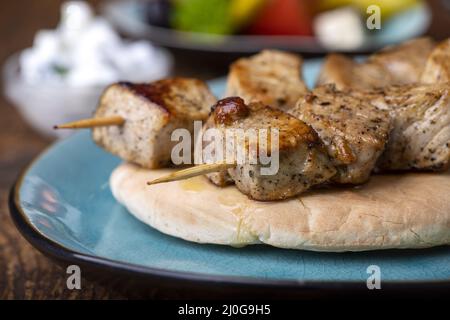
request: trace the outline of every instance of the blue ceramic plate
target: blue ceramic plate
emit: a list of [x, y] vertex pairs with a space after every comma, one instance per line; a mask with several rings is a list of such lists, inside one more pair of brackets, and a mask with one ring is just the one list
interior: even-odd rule
[[[138, 221], [116, 202], [109, 189], [108, 181], [111, 171], [120, 163], [119, 159], [102, 150], [92, 142], [88, 131], [83, 131], [53, 145], [33, 162], [17, 182], [11, 196], [11, 209], [14, 220], [25, 237], [42, 251], [58, 259], [87, 263], [98, 267], [148, 276], [155, 275], [169, 279], [221, 282], [243, 285], [247, 284], [302, 287], [309, 286], [362, 285], [366, 283], [368, 265], [380, 266], [384, 283], [400, 285], [450, 285], [450, 247], [442, 247], [420, 250], [394, 250], [357, 253], [321, 253], [278, 249], [261, 245], [245, 247], [239, 249], [215, 245], [202, 245], [188, 242], [165, 235]], [[320, 61], [307, 61], [304, 72], [307, 83], [311, 85], [320, 67]], [[210, 83], [215, 93], [220, 96], [225, 82], [219, 79]]]

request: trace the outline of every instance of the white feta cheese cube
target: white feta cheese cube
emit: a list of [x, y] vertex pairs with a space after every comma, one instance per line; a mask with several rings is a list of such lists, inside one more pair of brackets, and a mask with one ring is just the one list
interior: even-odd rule
[[364, 27], [359, 11], [352, 7], [344, 7], [319, 14], [314, 21], [314, 32], [321, 44], [327, 48], [335, 50], [353, 50], [363, 45], [366, 39]]

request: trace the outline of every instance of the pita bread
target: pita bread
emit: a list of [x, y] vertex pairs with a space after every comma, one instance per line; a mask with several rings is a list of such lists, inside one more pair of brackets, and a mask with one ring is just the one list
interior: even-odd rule
[[321, 251], [355, 251], [397, 248], [422, 248], [450, 243], [450, 173], [411, 173], [399, 175], [374, 175], [366, 185], [352, 188], [332, 188], [313, 191], [296, 198], [279, 202], [260, 202], [248, 199], [233, 186], [222, 188], [215, 186], [202, 177], [150, 186], [146, 186], [146, 181], [168, 174], [171, 169], [153, 170], [143, 169], [131, 164], [122, 164], [111, 174], [110, 185], [114, 196], [121, 203], [138, 219], [164, 233], [193, 242], [239, 246], [264, 243], [275, 247]]

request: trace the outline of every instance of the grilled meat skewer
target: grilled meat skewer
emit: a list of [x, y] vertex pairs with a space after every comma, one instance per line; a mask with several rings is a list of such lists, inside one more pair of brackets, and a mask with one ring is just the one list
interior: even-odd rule
[[259, 156], [254, 154], [256, 162], [246, 161], [242, 163], [237, 162], [235, 166], [228, 169], [228, 174], [235, 183], [237, 188], [252, 199], [261, 200], [280, 200], [300, 194], [312, 186], [328, 181], [336, 172], [328, 157], [326, 150], [316, 132], [308, 125], [283, 111], [270, 107], [258, 102], [253, 102], [247, 105], [238, 97], [230, 97], [218, 101], [211, 114], [209, 121], [213, 123], [212, 127], [220, 131], [226, 137], [225, 130], [236, 130], [243, 129], [245, 139], [240, 143], [236, 141], [234, 136], [229, 140], [225, 139], [223, 154], [228, 144], [233, 143], [239, 148], [243, 147], [250, 156], [253, 151], [265, 149], [265, 153], [271, 154], [271, 139], [268, 143], [261, 141], [261, 135], [255, 140], [251, 140], [249, 133], [244, 130], [250, 128], [257, 131], [263, 129], [269, 131], [277, 128], [279, 134], [278, 149], [278, 170], [272, 174], [264, 175], [261, 170], [264, 166], [261, 162]]
[[[255, 200], [278, 200], [297, 195], [316, 185], [328, 182], [359, 184], [367, 181], [375, 166], [376, 161], [384, 149], [391, 127], [389, 113], [359, 99], [335, 90], [333, 86], [328, 86], [314, 90], [298, 103], [297, 107], [291, 110], [292, 116], [280, 110], [258, 103], [245, 104], [242, 99], [235, 97], [219, 100], [208, 119], [206, 128], [213, 128], [223, 131], [233, 129], [276, 129], [280, 130], [279, 143], [279, 171], [272, 175], [260, 175], [261, 164], [239, 163], [230, 168], [211, 173], [210, 166], [205, 173], [215, 184], [223, 185], [227, 182], [234, 182], [239, 190]], [[229, 141], [225, 141], [223, 148], [220, 152], [224, 154]], [[174, 181], [163, 178], [156, 182]], [[185, 177], [192, 177], [190, 170]], [[177, 179], [185, 178], [181, 173]], [[201, 168], [195, 174], [202, 174]], [[259, 149], [260, 141], [255, 148]], [[218, 168], [222, 165], [218, 163]]]
[[157, 168], [171, 165], [171, 151], [176, 142], [171, 142], [171, 133], [178, 128], [188, 129], [192, 135], [195, 120], [205, 120], [208, 116], [211, 106], [215, 103], [216, 99], [203, 81], [190, 78], [170, 78], [146, 84], [134, 84], [126, 82], [122, 82], [111, 85], [105, 90], [100, 99], [99, 105], [92, 119], [83, 120], [56, 127], [63, 128], [92, 127], [93, 140], [101, 147], [125, 160], [139, 165], [146, 168]]

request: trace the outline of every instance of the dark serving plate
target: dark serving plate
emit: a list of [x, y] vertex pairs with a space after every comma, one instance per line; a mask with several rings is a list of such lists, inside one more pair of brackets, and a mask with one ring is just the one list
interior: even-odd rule
[[[78, 264], [88, 276], [134, 293], [143, 292], [154, 296], [199, 297], [253, 297], [316, 297], [331, 294], [357, 293], [374, 294], [366, 287], [368, 265], [378, 265], [381, 271], [382, 292], [392, 294], [400, 291], [404, 294], [421, 293], [427, 290], [437, 293], [450, 292], [450, 247], [446, 246], [419, 250], [393, 250], [345, 253], [325, 253], [279, 249], [261, 245], [239, 248], [192, 243], [163, 234], [140, 222], [128, 213], [126, 209], [115, 201], [109, 189], [109, 177], [111, 172], [121, 161], [98, 147], [92, 142], [89, 132], [84, 131], [56, 143], [38, 157], [22, 174], [11, 191], [9, 202], [12, 217], [19, 230], [30, 243], [47, 255], [65, 265]], [[308, 85], [312, 83], [320, 66], [320, 60], [306, 62], [303, 68]], [[223, 92], [224, 80], [220, 79], [209, 84], [218, 96]]]

